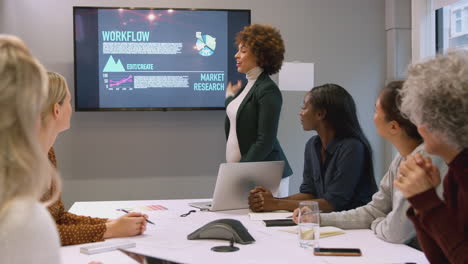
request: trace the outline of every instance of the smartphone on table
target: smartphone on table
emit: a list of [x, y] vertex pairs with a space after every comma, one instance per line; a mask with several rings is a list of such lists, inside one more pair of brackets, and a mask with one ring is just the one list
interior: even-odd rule
[[362, 254], [359, 248], [315, 248], [314, 251], [314, 255], [319, 256], [361, 256]]

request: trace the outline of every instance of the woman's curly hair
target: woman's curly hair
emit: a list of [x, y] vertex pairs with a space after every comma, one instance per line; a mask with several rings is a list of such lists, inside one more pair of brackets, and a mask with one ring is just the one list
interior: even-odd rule
[[440, 134], [451, 145], [458, 148], [468, 148], [468, 51], [459, 50], [450, 52], [445, 55], [441, 55], [429, 60], [411, 65], [408, 70], [408, 78], [405, 82], [403, 88], [400, 92], [402, 99], [400, 108], [410, 119], [414, 123], [418, 125], [425, 125], [431, 130]]
[[238, 45], [242, 44], [251, 49], [252, 52], [257, 59], [257, 65], [263, 69], [265, 73], [269, 75], [277, 73], [281, 68], [284, 58], [285, 46], [279, 30], [270, 25], [255, 24], [247, 26], [236, 35], [236, 44]]

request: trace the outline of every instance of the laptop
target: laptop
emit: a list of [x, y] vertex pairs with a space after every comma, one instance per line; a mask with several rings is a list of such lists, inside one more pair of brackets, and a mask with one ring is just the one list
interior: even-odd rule
[[226, 210], [243, 209], [248, 208], [248, 200], [249, 192], [257, 186], [263, 186], [269, 189], [274, 194], [276, 194], [283, 174], [284, 165], [284, 161], [267, 161], [265, 162], [252, 162], [224, 163], [220, 164], [212, 201], [189, 203], [190, 206], [198, 208], [202, 210], [219, 211]]

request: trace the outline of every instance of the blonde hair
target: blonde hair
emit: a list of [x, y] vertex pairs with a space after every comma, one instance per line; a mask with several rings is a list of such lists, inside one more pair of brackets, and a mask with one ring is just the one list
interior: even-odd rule
[[64, 77], [58, 73], [52, 72], [48, 72], [48, 85], [49, 89], [47, 98], [42, 108], [41, 114], [42, 122], [46, 121], [47, 116], [52, 112], [56, 103], [61, 105], [64, 101], [66, 97], [68, 91], [68, 87], [66, 81]]
[[418, 125], [426, 125], [430, 130], [435, 132], [441, 136], [446, 143], [458, 149], [468, 148], [468, 51], [463, 50], [449, 51], [446, 55], [441, 55], [422, 62], [411, 65], [408, 70], [408, 78], [405, 82], [403, 88], [400, 92], [402, 99], [400, 108], [403, 113], [407, 115], [412, 122]]
[[3, 210], [8, 207], [9, 202], [17, 198], [32, 198], [38, 201], [48, 189], [53, 180], [57, 186], [56, 191], [48, 203], [52, 202], [57, 199], [60, 188], [60, 181], [55, 171], [48, 160], [40, 145], [38, 135], [41, 108], [48, 92], [46, 72], [41, 64], [34, 58], [21, 40], [12, 36], [0, 34], [0, 169], [0, 215]]

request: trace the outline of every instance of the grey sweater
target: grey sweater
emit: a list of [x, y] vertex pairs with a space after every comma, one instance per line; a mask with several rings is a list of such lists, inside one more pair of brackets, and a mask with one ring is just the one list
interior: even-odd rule
[[[393, 243], [407, 243], [415, 237], [416, 233], [412, 223], [406, 216], [406, 212], [409, 207], [409, 202], [404, 197], [400, 190], [395, 187], [393, 183], [398, 173], [398, 169], [403, 158], [399, 153], [392, 162], [387, 172], [380, 183], [379, 191], [373, 195], [372, 200], [366, 205], [350, 210], [346, 211], [320, 214], [321, 226], [334, 226], [345, 229], [371, 229], [377, 237], [385, 241]], [[438, 166], [442, 181], [447, 171], [447, 166], [440, 157], [429, 155], [423, 151], [424, 144], [420, 144], [412, 153], [420, 152], [424, 156], [429, 156], [432, 160], [434, 164]], [[436, 189], [438, 195], [442, 198], [442, 183]]]

